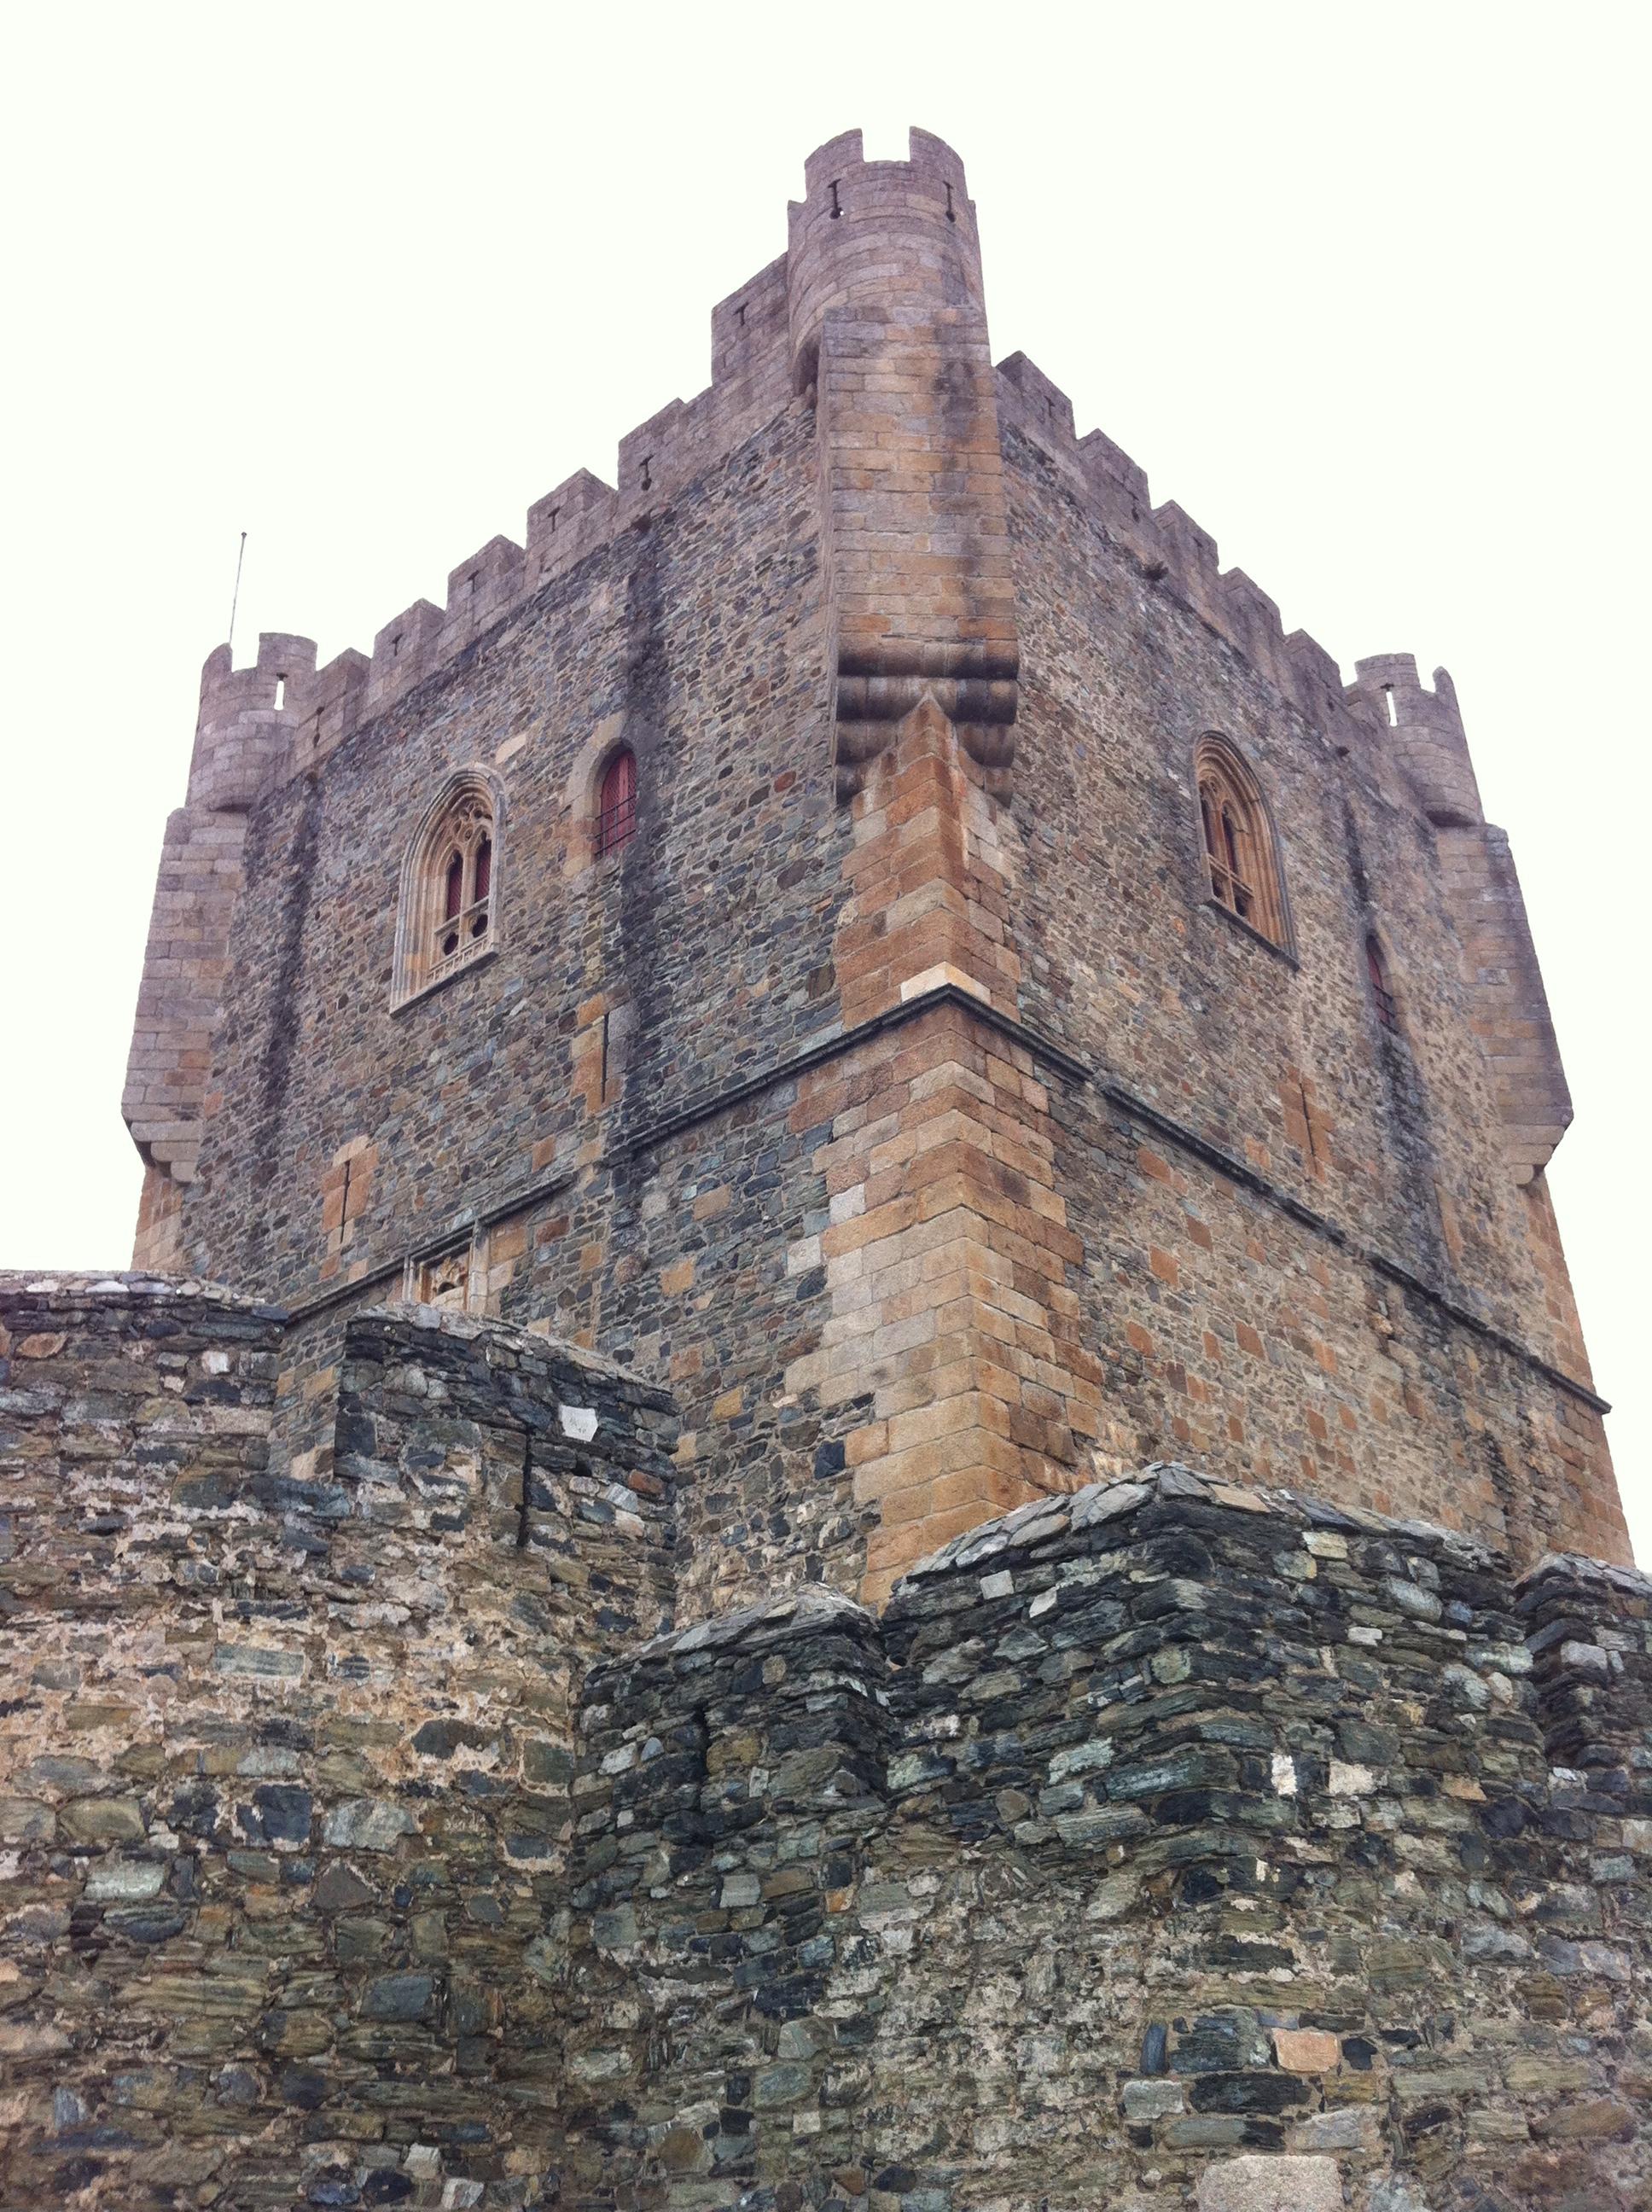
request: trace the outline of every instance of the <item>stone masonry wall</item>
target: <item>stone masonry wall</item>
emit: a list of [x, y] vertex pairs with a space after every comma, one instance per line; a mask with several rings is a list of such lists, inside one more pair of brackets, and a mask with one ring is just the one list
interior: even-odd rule
[[[1548, 1547], [1627, 1559], [1627, 1537], [1541, 1179], [1519, 1188], [1508, 1163], [1498, 1066], [1486, 1048], [1481, 975], [1490, 955], [1460, 937], [1453, 856], [1410, 794], [1384, 726], [1330, 702], [1305, 716], [1258, 660], [1218, 635], [1127, 538], [1102, 532], [1070, 438], [1016, 415], [1005, 426], [1025, 670], [1015, 793], [999, 817], [1009, 945], [1020, 963], [1022, 1018], [1090, 1070], [1089, 1086], [1053, 1082], [1057, 1188], [1083, 1252], [1084, 1341], [1102, 1354], [1110, 1467], [1189, 1454], [1227, 1478], [1300, 1480], [1376, 1510], [1442, 1518], [1533, 1559]], [[1274, 812], [1293, 933], [1285, 951], [1263, 941], [1208, 898], [1193, 779], [1193, 748], [1207, 730], [1231, 738], [1255, 764]], [[1365, 939], [1381, 941], [1399, 1005], [1398, 1031], [1382, 1027], [1365, 973]], [[1582, 1388], [1489, 1349], [1489, 1329]]]
[[1493, 1557], [1449, 1534], [1167, 1470], [1023, 1510], [958, 1540], [898, 1586], [882, 1626], [826, 1593], [803, 1593], [680, 1634], [592, 1675], [581, 1721], [567, 2151], [571, 2200], [592, 2206], [842, 2208], [842, 2212], [1133, 2212], [1195, 2202], [1207, 2212], [1546, 2208], [1627, 2212], [1652, 2185], [1652, 1589], [1633, 1572], [1552, 1559], [1518, 1589]]
[[672, 1424], [663, 1396], [593, 1358], [506, 1330], [408, 1309], [358, 1317], [344, 1340], [331, 1470], [306, 1480], [267, 1451], [281, 1316], [191, 1285], [5, 1278], [0, 1300], [9, 1368], [0, 1407], [9, 1550], [3, 1577], [10, 1692], [0, 1724], [0, 1808], [8, 1875], [0, 1981], [0, 2171], [6, 2204], [148, 2207], [521, 2203], [551, 2152], [571, 1726], [569, 1700], [592, 1656], [669, 1622]]
[[784, 1589], [747, 1608], [680, 1626], [679, 1511], [677, 1431], [667, 1398], [606, 1361], [510, 1327], [407, 1307], [353, 1315], [342, 1328], [331, 1455], [295, 1463], [271, 1438], [283, 1317], [203, 1285], [153, 1279], [0, 1277], [0, 1419], [9, 1695], [0, 1718], [5, 1941], [0, 1954], [0, 2202], [129, 2211], [398, 2203], [588, 2212], [1134, 2212], [1195, 2203], [1202, 2212], [1628, 2212], [1652, 2183], [1652, 1588], [1631, 1570], [1550, 1556], [1524, 1579], [1461, 1534], [1170, 1468], [1023, 1506], [914, 1566], [880, 1620], [829, 1586]]

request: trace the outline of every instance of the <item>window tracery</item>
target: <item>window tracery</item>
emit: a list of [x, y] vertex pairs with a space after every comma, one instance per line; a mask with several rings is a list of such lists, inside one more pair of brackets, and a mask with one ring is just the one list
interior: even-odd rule
[[1196, 776], [1206, 870], [1211, 898], [1279, 949], [1288, 949], [1289, 934], [1283, 888], [1272, 829], [1259, 784], [1241, 755], [1224, 740], [1212, 735], [1201, 739], [1196, 753]]
[[428, 814], [404, 864], [397, 945], [397, 1005], [419, 994], [490, 950], [497, 934], [496, 902], [498, 810], [493, 790], [479, 775], [469, 771], [452, 781]]

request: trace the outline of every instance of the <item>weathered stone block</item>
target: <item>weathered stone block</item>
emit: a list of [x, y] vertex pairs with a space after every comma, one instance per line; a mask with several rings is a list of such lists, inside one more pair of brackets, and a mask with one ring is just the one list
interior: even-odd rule
[[1200, 2177], [1197, 2194], [1199, 2212], [1339, 2212], [1344, 2202], [1339, 2171], [1333, 2158], [1288, 2154], [1276, 2156], [1242, 2155], [1208, 2167]]

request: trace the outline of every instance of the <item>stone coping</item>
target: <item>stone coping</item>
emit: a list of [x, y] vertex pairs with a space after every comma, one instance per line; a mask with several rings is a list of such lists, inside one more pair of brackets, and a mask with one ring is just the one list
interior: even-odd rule
[[823, 1584], [807, 1584], [779, 1591], [765, 1601], [704, 1619], [685, 1628], [667, 1632], [604, 1663], [604, 1667], [625, 1666], [640, 1660], [719, 1651], [740, 1645], [759, 1644], [783, 1635], [841, 1626], [877, 1633], [877, 1617], [871, 1610], [840, 1591]]
[[471, 1315], [411, 1302], [384, 1302], [351, 1315], [345, 1324], [347, 1332], [371, 1323], [416, 1329], [464, 1344], [497, 1344], [518, 1354], [544, 1362], [570, 1365], [647, 1396], [663, 1406], [672, 1403], [668, 1389], [603, 1354], [559, 1338], [491, 1318]]
[[[1626, 1595], [1652, 1597], [1652, 1576], [1579, 1555], [1547, 1553], [1525, 1576], [1513, 1577], [1506, 1557], [1461, 1534], [1427, 1522], [1396, 1519], [1284, 1489], [1244, 1487], [1218, 1481], [1178, 1462], [1153, 1462], [1136, 1477], [1098, 1482], [1071, 1494], [1038, 1498], [961, 1534], [910, 1568], [890, 1593], [891, 1609], [928, 1579], [1023, 1558], [1110, 1522], [1127, 1520], [1151, 1503], [1187, 1501], [1278, 1518], [1295, 1527], [1344, 1531], [1422, 1545], [1466, 1569], [1504, 1574], [1515, 1591], [1529, 1589], [1548, 1577], [1584, 1582]], [[825, 1585], [806, 1584], [662, 1635], [604, 1666], [724, 1650], [841, 1623], [877, 1629], [877, 1617], [856, 1601]]]
[[1603, 1561], [1584, 1554], [1546, 1553], [1519, 1578], [1519, 1587], [1524, 1591], [1534, 1591], [1545, 1580], [1555, 1577], [1577, 1582], [1603, 1583], [1618, 1591], [1652, 1600], [1652, 1574], [1640, 1568]]
[[961, 1534], [908, 1570], [895, 1592], [916, 1581], [959, 1569], [969, 1569], [1001, 1556], [1023, 1556], [1070, 1532], [1075, 1534], [1131, 1513], [1151, 1500], [1184, 1499], [1257, 1514], [1271, 1514], [1297, 1525], [1357, 1532], [1375, 1536], [1400, 1537], [1442, 1551], [1465, 1567], [1508, 1571], [1507, 1557], [1462, 1534], [1428, 1522], [1391, 1518], [1351, 1506], [1339, 1506], [1294, 1490], [1227, 1484], [1173, 1462], [1149, 1463], [1136, 1477], [1106, 1480], [1072, 1493], [1039, 1498]]
[[[147, 1272], [0, 1270], [0, 1310], [21, 1304], [43, 1304], [52, 1310], [94, 1306], [114, 1309], [170, 1301], [218, 1307], [224, 1310], [287, 1325], [290, 1310], [206, 1279], [162, 1275]], [[606, 1356], [560, 1339], [494, 1319], [449, 1311], [414, 1302], [384, 1302], [348, 1316], [346, 1331], [367, 1322], [416, 1329], [465, 1344], [498, 1344], [516, 1354], [547, 1363], [570, 1365], [641, 1394], [664, 1406], [671, 1403], [667, 1389]]]
[[122, 1272], [0, 1269], [0, 1304], [43, 1302], [52, 1306], [96, 1304], [114, 1307], [171, 1299], [220, 1306], [228, 1310], [285, 1322], [287, 1309], [206, 1279], [160, 1275], [143, 1271]]

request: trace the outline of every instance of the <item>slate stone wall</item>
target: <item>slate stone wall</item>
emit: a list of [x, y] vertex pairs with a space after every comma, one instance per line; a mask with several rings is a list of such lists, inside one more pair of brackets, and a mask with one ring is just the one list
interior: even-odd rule
[[882, 1624], [813, 1593], [689, 1632], [591, 1678], [579, 1778], [573, 1954], [576, 1966], [568, 2154], [580, 2204], [847, 2206], [878, 2212], [1147, 2205], [1623, 2208], [1643, 2203], [1651, 2180], [1652, 1656], [1643, 1577], [1555, 1559], [1518, 1589], [1491, 1555], [1442, 1531], [1208, 1482], [1175, 1468], [1023, 1510], [959, 1540], [898, 1587]]
[[344, 1337], [331, 1470], [306, 1480], [267, 1449], [281, 1316], [192, 1285], [4, 1281], [0, 1304], [11, 1365], [0, 1408], [10, 1553], [4, 1566], [9, 1692], [0, 1725], [0, 1812], [8, 1859], [0, 2021], [8, 2079], [0, 2149], [6, 2205], [234, 2206], [525, 2201], [514, 2175], [543, 2173], [553, 2162], [573, 1694], [592, 1656], [669, 1621], [673, 1419], [664, 1396], [586, 1354], [420, 1309], [358, 1317]]
[[270, 1441], [283, 1317], [199, 1284], [0, 1278], [8, 1698], [0, 1717], [0, 1819], [8, 1878], [0, 1965], [0, 2169], [6, 2203], [229, 2208], [390, 2203], [652, 2212], [947, 2212], [1347, 2206], [1364, 2212], [1620, 2212], [1652, 2187], [1652, 1589], [1633, 1571], [1552, 1556], [1524, 1579], [1461, 1535], [1160, 1467], [970, 1529], [906, 1577], [881, 1620], [836, 1590], [808, 1585], [682, 1628], [681, 1528], [678, 1420], [667, 1397], [603, 1359], [510, 1327], [409, 1307], [358, 1314], [343, 1327], [330, 1461], [297, 1465]]

